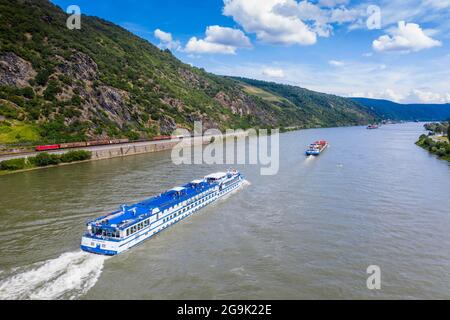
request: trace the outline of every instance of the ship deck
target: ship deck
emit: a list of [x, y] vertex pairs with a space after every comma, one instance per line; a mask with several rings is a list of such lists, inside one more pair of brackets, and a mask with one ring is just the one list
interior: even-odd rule
[[168, 209], [181, 202], [183, 202], [213, 187], [215, 184], [210, 184], [204, 181], [195, 181], [198, 183], [190, 183], [183, 186], [172, 189], [166, 192], [133, 205], [126, 205], [120, 210], [94, 220], [89, 223], [98, 224], [98, 226], [105, 230], [118, 228], [121, 229], [131, 226], [140, 221], [153, 215], [152, 211], [157, 208], [161, 211]]

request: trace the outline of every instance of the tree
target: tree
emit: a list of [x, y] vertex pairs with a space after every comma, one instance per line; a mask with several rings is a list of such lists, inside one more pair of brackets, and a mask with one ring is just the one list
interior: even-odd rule
[[449, 124], [447, 134], [449, 141], [450, 139], [450, 121]]

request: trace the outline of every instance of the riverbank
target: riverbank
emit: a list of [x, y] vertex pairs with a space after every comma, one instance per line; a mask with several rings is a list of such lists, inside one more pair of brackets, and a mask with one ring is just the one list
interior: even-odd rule
[[76, 161], [68, 163], [61, 163], [54, 165], [50, 165], [42, 167], [28, 167], [23, 169], [12, 171], [4, 170], [0, 170], [0, 177], [3, 176], [33, 171], [44, 169], [47, 169], [59, 167], [71, 165], [85, 163], [93, 161], [92, 159], [88, 159], [90, 160]]
[[79, 150], [73, 151], [73, 150], [63, 154], [57, 154], [39, 153], [36, 157], [18, 158], [7, 160], [0, 162], [0, 175], [4, 175], [10, 173], [15, 173], [44, 168], [53, 167], [65, 164], [69, 164], [78, 163], [91, 160], [92, 158], [92, 152], [83, 150]]
[[[152, 141], [146, 142], [130, 143], [123, 145], [112, 145], [91, 147], [79, 148], [69, 151], [65, 150], [54, 151], [46, 153], [31, 153], [23, 155], [16, 155], [0, 158], [0, 176], [30, 171], [46, 168], [51, 168], [63, 165], [75, 164], [84, 162], [95, 161], [131, 156], [170, 150], [180, 143], [180, 138], [168, 141]], [[189, 143], [193, 146], [198, 145], [204, 145], [212, 143], [216, 140], [218, 136], [210, 135], [190, 138], [184, 138], [183, 141]], [[66, 156], [77, 152], [88, 152], [90, 156], [78, 161], [71, 159], [68, 161], [58, 161], [58, 158], [62, 160]], [[45, 155], [51, 161], [46, 165], [35, 165], [35, 159], [41, 155]], [[224, 135], [223, 138], [232, 136], [237, 137], [248, 136], [248, 132], [242, 131], [231, 134]], [[4, 164], [6, 170], [1, 170], [1, 164]]]
[[440, 159], [450, 161], [450, 145], [448, 142], [448, 138], [442, 137], [436, 138], [438, 137], [422, 135], [416, 143], [419, 146], [433, 154], [439, 157]]

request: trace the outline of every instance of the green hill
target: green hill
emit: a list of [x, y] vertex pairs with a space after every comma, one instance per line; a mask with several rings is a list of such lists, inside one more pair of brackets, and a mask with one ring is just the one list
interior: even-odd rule
[[450, 118], [450, 104], [399, 104], [391, 101], [385, 100], [361, 98], [353, 98], [354, 101], [369, 108], [369, 109], [380, 117], [384, 119], [411, 121], [419, 120], [420, 121], [442, 121]]
[[[45, 143], [117, 137], [144, 138], [170, 133], [177, 127], [192, 128], [194, 120], [203, 120], [205, 127], [230, 128], [350, 125], [369, 122], [374, 118], [370, 111], [358, 108], [354, 102], [341, 98], [311, 92], [299, 94], [303, 89], [289, 88], [290, 95], [285, 98], [280, 90], [254, 84], [243, 86], [243, 81], [214, 75], [180, 62], [168, 50], [162, 51], [147, 41], [114, 24], [95, 17], [82, 16], [82, 30], [69, 30], [66, 26], [67, 15], [59, 8], [46, 0], [0, 0], [0, 131], [8, 132], [0, 143], [39, 142]], [[251, 86], [260, 88], [258, 92], [251, 91]]]
[[365, 124], [379, 120], [368, 108], [349, 99], [333, 95], [316, 92], [299, 87], [243, 78], [234, 77], [233, 79], [241, 83], [245, 91], [250, 94], [259, 97], [265, 101], [281, 108], [287, 108], [293, 106], [299, 110], [296, 120], [301, 127], [316, 127], [337, 126]]

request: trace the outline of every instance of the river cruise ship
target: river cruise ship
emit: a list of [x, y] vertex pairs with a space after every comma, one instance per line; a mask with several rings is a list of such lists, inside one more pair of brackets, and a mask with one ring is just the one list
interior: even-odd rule
[[172, 189], [157, 196], [134, 205], [124, 205], [117, 211], [87, 223], [87, 230], [82, 238], [81, 249], [87, 252], [103, 255], [113, 256], [123, 252], [135, 246], [195, 213], [199, 210], [223, 197], [242, 186], [245, 180], [242, 174], [236, 170], [212, 174], [200, 180], [195, 180], [183, 186]]

